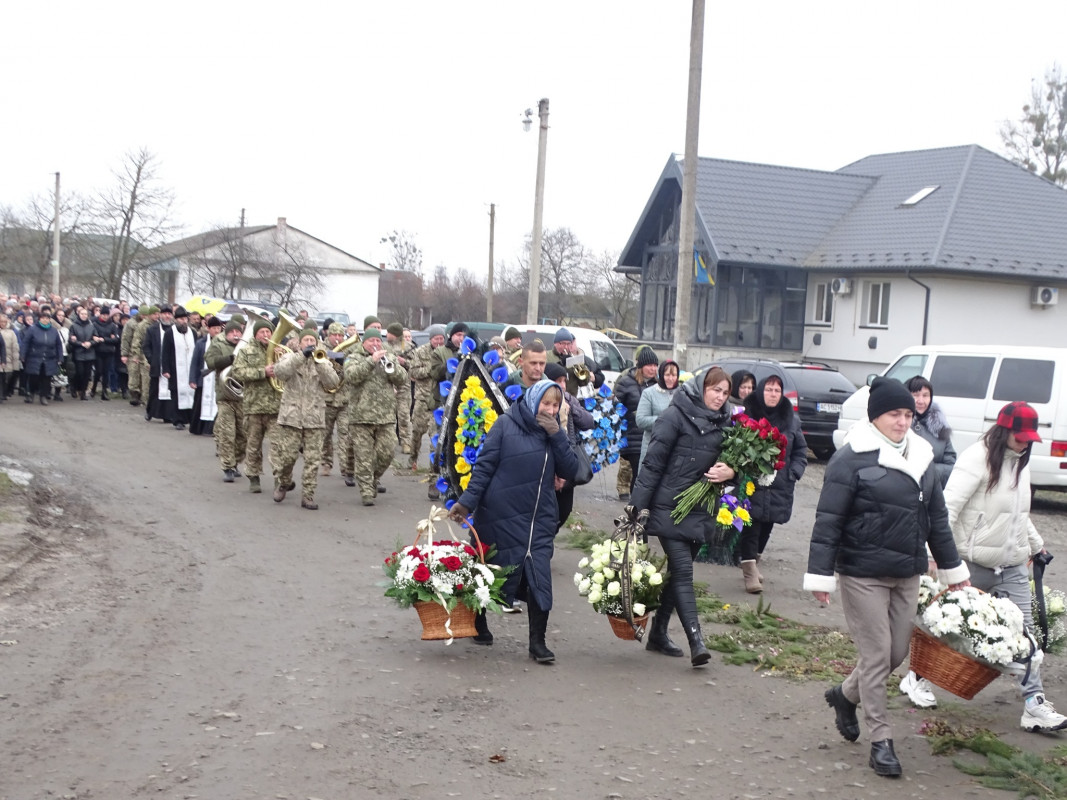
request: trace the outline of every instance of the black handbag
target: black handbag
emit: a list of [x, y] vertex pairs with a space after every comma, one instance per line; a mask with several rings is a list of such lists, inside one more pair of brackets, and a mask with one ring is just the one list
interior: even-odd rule
[[578, 469], [573, 482], [575, 486], [586, 485], [592, 481], [593, 473], [591, 462], [589, 457], [585, 450], [583, 444], [572, 444], [571, 447], [578, 461]]

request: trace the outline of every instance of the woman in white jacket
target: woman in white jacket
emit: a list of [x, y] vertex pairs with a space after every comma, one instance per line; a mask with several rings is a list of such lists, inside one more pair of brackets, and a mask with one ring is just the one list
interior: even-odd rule
[[[1028, 563], [1032, 555], [1044, 551], [1044, 544], [1029, 516], [1031, 493], [1028, 463], [1033, 442], [1042, 441], [1037, 433], [1038, 415], [1032, 407], [1022, 402], [1012, 402], [1000, 411], [996, 425], [959, 456], [945, 489], [945, 499], [957, 549], [969, 568], [972, 585], [987, 592], [1005, 593], [1022, 611], [1027, 629], [1033, 629]], [[1067, 729], [1067, 716], [1057, 713], [1044, 696], [1039, 667], [1033, 666], [1021, 687], [1025, 701], [1020, 725], [1028, 731]]]

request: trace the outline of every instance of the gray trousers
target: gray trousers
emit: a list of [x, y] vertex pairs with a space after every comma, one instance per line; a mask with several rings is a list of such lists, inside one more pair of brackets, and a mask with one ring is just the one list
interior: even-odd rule
[[841, 685], [844, 696], [850, 701], [861, 705], [871, 742], [893, 738], [887, 707], [887, 678], [908, 656], [911, 633], [916, 612], [920, 575], [904, 579], [890, 578], [859, 578], [839, 575], [840, 596], [847, 625], [858, 652], [857, 666]]
[[[998, 574], [992, 569], [967, 561], [966, 564], [970, 571], [970, 580], [973, 586], [989, 593], [998, 593], [1006, 596], [1019, 607], [1023, 614], [1025, 627], [1031, 632], [1035, 629], [1032, 617], [1031, 595], [1028, 568], [1026, 564], [1006, 567]], [[1043, 692], [1039, 667], [1033, 667], [1026, 682], [1020, 684], [1024, 699]]]

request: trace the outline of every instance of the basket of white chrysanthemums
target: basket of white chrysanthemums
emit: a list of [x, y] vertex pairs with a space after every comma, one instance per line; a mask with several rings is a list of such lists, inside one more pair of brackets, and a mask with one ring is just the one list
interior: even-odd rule
[[1001, 673], [1011, 671], [1030, 661], [1033, 654], [1033, 640], [1026, 634], [1022, 612], [1010, 599], [997, 597], [970, 586], [952, 591], [924, 575], [920, 585], [917, 619], [911, 642], [911, 669], [931, 682], [964, 699], [971, 699]]

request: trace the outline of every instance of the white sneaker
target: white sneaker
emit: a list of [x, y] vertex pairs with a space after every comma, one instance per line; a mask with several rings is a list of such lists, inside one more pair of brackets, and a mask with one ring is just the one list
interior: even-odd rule
[[932, 690], [932, 685], [924, 678], [918, 677], [912, 670], [900, 681], [900, 691], [908, 696], [914, 706], [921, 708], [935, 708], [937, 704], [937, 699]]
[[1047, 701], [1044, 696], [1039, 694], [1027, 700], [1024, 704], [1024, 711], [1022, 715], [1020, 724], [1023, 729], [1033, 732], [1040, 730], [1047, 731], [1056, 731], [1067, 728], [1067, 716], [1057, 713], [1052, 704]]

